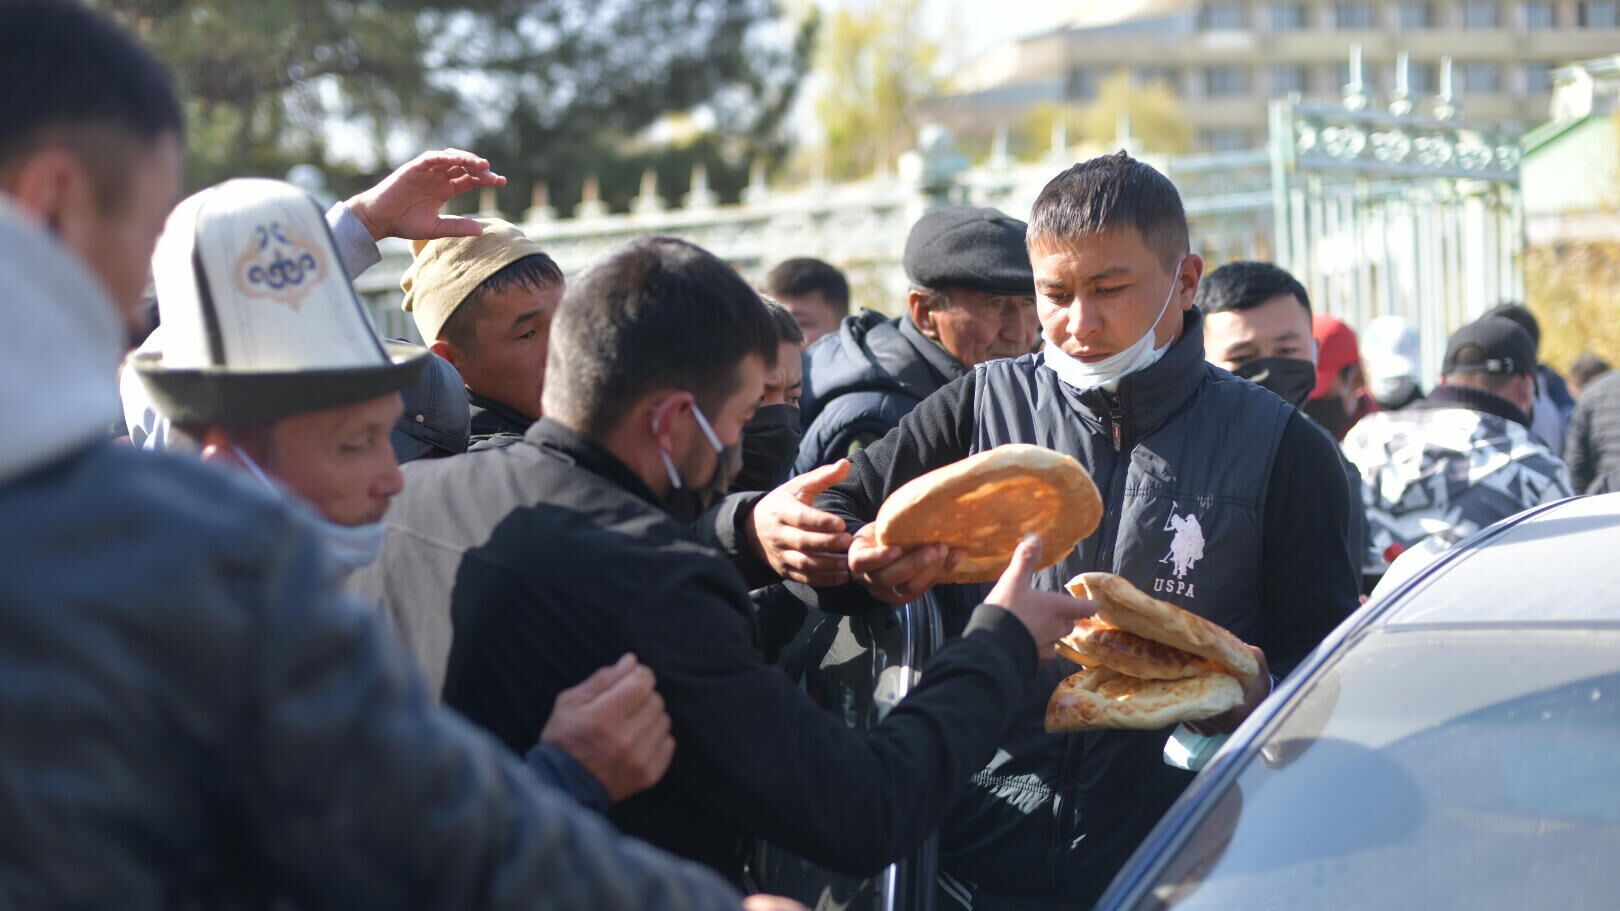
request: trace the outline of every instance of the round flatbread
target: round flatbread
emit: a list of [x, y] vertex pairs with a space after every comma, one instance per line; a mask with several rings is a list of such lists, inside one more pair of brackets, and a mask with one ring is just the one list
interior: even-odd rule
[[1065, 657], [1085, 667], [1101, 666], [1137, 678], [1170, 680], [1183, 679], [1222, 670], [1207, 659], [1160, 642], [1156, 642], [1110, 625], [1094, 617], [1076, 621], [1074, 631], [1057, 642], [1057, 651]]
[[1042, 537], [1041, 569], [1063, 560], [1082, 539], [1095, 532], [1102, 515], [1102, 500], [1089, 474], [1074, 458], [1043, 447], [1009, 443], [923, 475], [902, 486], [883, 504], [875, 521], [877, 542], [909, 549], [936, 544], [946, 545], [962, 553], [957, 565], [938, 580], [945, 584], [995, 581], [1005, 569], [1020, 541], [1029, 532]]
[[1072, 594], [1100, 602], [1096, 617], [1106, 624], [1210, 660], [1247, 686], [1259, 675], [1259, 666], [1252, 650], [1237, 637], [1220, 626], [1174, 605], [1148, 596], [1122, 577], [1107, 573], [1093, 572], [1075, 577], [1066, 585]]
[[1226, 712], [1243, 702], [1243, 689], [1236, 679], [1224, 673], [1210, 673], [1179, 680], [1149, 680], [1128, 676], [1104, 667], [1086, 668], [1062, 681], [1050, 699], [1046, 710], [1045, 728], [1048, 733], [1068, 733], [1098, 729], [1156, 730], [1184, 722], [1206, 720]]

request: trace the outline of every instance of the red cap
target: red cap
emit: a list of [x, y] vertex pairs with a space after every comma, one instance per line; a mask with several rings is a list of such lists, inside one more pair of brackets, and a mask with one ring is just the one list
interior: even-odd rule
[[1318, 400], [1328, 397], [1332, 392], [1342, 371], [1347, 367], [1360, 364], [1359, 349], [1356, 334], [1346, 323], [1332, 316], [1316, 313], [1313, 317], [1313, 335], [1318, 351], [1316, 387], [1309, 396], [1309, 400]]

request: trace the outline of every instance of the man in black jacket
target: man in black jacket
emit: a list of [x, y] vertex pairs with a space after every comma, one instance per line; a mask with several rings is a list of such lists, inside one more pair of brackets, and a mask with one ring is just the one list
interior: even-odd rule
[[911, 287], [905, 312], [894, 319], [870, 310], [842, 319], [837, 331], [807, 349], [803, 408], [805, 431], [795, 469], [796, 475], [834, 463], [884, 435], [921, 400], [983, 361], [1025, 355], [1036, 341], [1032, 276], [1024, 246], [1026, 224], [991, 208], [951, 207], [930, 212], [918, 220], [908, 236], [903, 262]]
[[407, 466], [408, 482], [389, 514], [390, 535], [369, 593], [388, 602], [416, 600], [447, 607], [455, 624], [444, 701], [519, 751], [550, 712], [555, 695], [628, 650], [654, 671], [672, 722], [677, 753], [664, 782], [610, 811], [620, 829], [740, 879], [742, 837], [756, 834], [831, 868], [863, 876], [907, 854], [935, 828], [949, 801], [991, 755], [1041, 656], [1090, 604], [1008, 583], [970, 614], [963, 637], [927, 663], [921, 684], [871, 734], [852, 733], [760, 657], [746, 583], [731, 559], [690, 539], [690, 523], [725, 490], [738, 466], [740, 432], [760, 398], [779, 337], [758, 296], [731, 268], [701, 249], [674, 239], [655, 238], [635, 243], [588, 271], [569, 289], [557, 314], [542, 418], [521, 441], [500, 449]]
[[[1054, 592], [1079, 571], [1111, 570], [1155, 596], [1214, 620], [1262, 650], [1284, 672], [1305, 656], [1357, 604], [1358, 578], [1347, 539], [1349, 496], [1333, 443], [1283, 400], [1204, 361], [1202, 315], [1192, 306], [1203, 262], [1190, 252], [1186, 221], [1177, 191], [1161, 174], [1122, 153], [1076, 165], [1047, 184], [1032, 210], [1029, 245], [1046, 345], [1041, 354], [984, 364], [925, 400], [893, 432], [854, 457], [849, 479], [821, 496], [816, 505], [844, 516], [855, 537], [848, 555], [854, 583], [814, 591], [820, 609], [850, 614], [921, 597], [952, 558], [936, 546], [907, 553], [875, 544], [870, 523], [881, 505], [902, 483], [1005, 442], [1035, 443], [1073, 455], [1093, 474], [1106, 504], [1102, 528], [1054, 567], [1036, 575], [1036, 586]], [[1160, 761], [1168, 731], [1047, 735], [1042, 726], [1045, 703], [1059, 680], [1076, 668], [1061, 659], [1043, 672], [992, 765], [982, 770], [941, 830], [942, 865], [952, 894], [973, 908], [1087, 907], [1192, 776]], [[935, 591], [949, 620], [978, 598], [973, 586]], [[1228, 731], [1267, 694], [1269, 681], [1262, 673], [1241, 707], [1214, 725]]]

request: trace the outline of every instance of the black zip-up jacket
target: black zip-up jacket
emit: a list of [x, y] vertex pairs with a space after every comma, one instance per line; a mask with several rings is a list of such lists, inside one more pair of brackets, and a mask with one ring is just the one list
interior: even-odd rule
[[994, 606], [978, 607], [964, 636], [927, 663], [921, 684], [871, 733], [851, 732], [760, 656], [746, 581], [728, 556], [694, 541], [690, 529], [676, 522], [641, 479], [610, 453], [564, 425], [543, 418], [521, 441], [500, 449], [417, 464], [391, 510], [384, 560], [399, 569], [383, 597], [421, 600], [451, 611], [454, 633], [444, 693], [446, 702], [520, 752], [533, 743], [559, 693], [630, 651], [654, 671], [674, 727], [677, 754], [663, 783], [614, 807], [609, 817], [624, 831], [740, 879], [743, 836], [761, 836], [828, 867], [864, 876], [909, 853], [931, 832], [974, 771], [989, 760], [1037, 666], [1031, 637], [1016, 617]]

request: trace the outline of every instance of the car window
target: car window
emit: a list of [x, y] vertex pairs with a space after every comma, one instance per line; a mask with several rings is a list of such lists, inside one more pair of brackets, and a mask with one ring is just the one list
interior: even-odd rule
[[1370, 633], [1297, 695], [1283, 720], [1227, 786], [1209, 798], [1127, 906], [1138, 909], [1276, 909], [1609, 907], [1620, 890], [1620, 645], [1620, 630], [1412, 628]]

